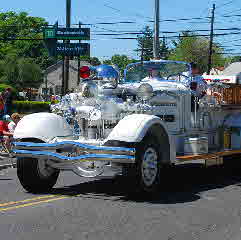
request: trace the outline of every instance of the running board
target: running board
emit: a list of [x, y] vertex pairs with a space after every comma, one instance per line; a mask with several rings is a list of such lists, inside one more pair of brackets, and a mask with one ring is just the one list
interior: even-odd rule
[[203, 154], [197, 155], [193, 155], [177, 156], [176, 159], [178, 163], [183, 163], [191, 161], [200, 160], [204, 160], [206, 166], [221, 165], [223, 164], [223, 157], [228, 156], [236, 155], [241, 154], [241, 149], [239, 150], [229, 150], [218, 152]]

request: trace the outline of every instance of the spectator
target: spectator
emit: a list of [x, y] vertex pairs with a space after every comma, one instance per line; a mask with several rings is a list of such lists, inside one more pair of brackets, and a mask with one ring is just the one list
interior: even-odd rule
[[4, 113], [4, 101], [2, 93], [0, 93], [0, 119], [3, 117]]
[[55, 104], [56, 97], [53, 95], [51, 97], [51, 104]]
[[8, 128], [10, 133], [14, 133], [14, 131], [18, 123], [21, 119], [19, 114], [17, 113], [13, 113], [11, 116], [12, 121], [8, 124]]
[[4, 93], [4, 115], [10, 115], [12, 111], [12, 105], [13, 99], [12, 90], [11, 88], [7, 88]]
[[10, 122], [10, 117], [9, 115], [5, 115], [3, 118], [3, 120], [0, 120], [0, 135], [4, 137], [4, 141], [6, 145], [7, 148], [10, 149], [10, 145], [11, 137], [13, 137], [13, 133], [9, 132], [8, 126], [9, 120]]

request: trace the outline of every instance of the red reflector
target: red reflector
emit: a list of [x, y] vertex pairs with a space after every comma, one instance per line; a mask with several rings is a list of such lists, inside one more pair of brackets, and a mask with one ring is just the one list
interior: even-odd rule
[[197, 82], [191, 82], [190, 85], [190, 89], [194, 91], [197, 89]]
[[80, 77], [86, 79], [84, 78], [89, 78], [90, 76], [90, 68], [87, 66], [82, 66], [79, 71], [79, 73]]

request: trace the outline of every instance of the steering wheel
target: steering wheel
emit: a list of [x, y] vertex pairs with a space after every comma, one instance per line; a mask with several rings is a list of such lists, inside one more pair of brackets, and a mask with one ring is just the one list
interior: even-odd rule
[[170, 77], [173, 77], [178, 76], [179, 77], [179, 81], [180, 83], [181, 77], [184, 77], [186, 79], [189, 77], [180, 73], [176, 73], [178, 74], [172, 74], [167, 77], [167, 79], [168, 81]]

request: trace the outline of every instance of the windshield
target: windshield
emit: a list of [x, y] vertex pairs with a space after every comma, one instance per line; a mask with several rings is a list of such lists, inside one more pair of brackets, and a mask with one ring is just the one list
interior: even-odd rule
[[133, 82], [133, 83], [152, 79], [164, 80], [177, 81], [186, 81], [189, 76], [190, 78], [190, 65], [186, 63], [180, 62], [169, 61], [165, 62], [153, 62], [149, 61], [151, 62], [137, 63], [131, 64], [126, 67], [124, 78], [124, 82], [128, 83]]

